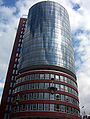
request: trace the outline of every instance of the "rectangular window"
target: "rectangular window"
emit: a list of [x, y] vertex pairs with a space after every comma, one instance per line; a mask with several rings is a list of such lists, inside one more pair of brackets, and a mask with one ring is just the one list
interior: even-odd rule
[[4, 119], [7, 119], [7, 113], [4, 114]]
[[15, 70], [13, 70], [13, 75], [15, 72]]
[[44, 89], [44, 83], [39, 83], [39, 89]]
[[53, 81], [54, 79], [54, 74], [51, 74], [50, 77]]
[[18, 47], [20, 47], [20, 43], [19, 42]]
[[64, 105], [60, 105], [60, 110], [61, 112], [65, 112], [65, 106]]
[[9, 94], [11, 94], [11, 88], [9, 91]]
[[60, 105], [58, 104], [55, 105], [55, 110], [58, 111], [60, 110]]
[[44, 93], [44, 99], [48, 100], [49, 98], [49, 93]]
[[44, 74], [40, 74], [40, 79], [44, 79]]
[[49, 79], [49, 74], [45, 74], [45, 79]]
[[70, 100], [69, 96], [65, 95], [65, 101], [68, 102], [70, 101], [69, 98]]
[[31, 74], [30, 76], [31, 80], [34, 80], [34, 74]]
[[15, 58], [15, 62], [17, 62], [17, 58]]
[[49, 87], [49, 83], [44, 83], [45, 85], [45, 89], [48, 89]]
[[64, 91], [64, 85], [60, 85], [61, 92], [62, 91]]
[[11, 101], [10, 100], [10, 97], [8, 97], [7, 102]]
[[33, 93], [33, 99], [37, 99], [37, 93]]
[[68, 92], [68, 88], [69, 87], [65, 86], [65, 92]]
[[56, 85], [57, 90], [60, 90], [60, 86], [61, 85], [57, 84]]
[[56, 94], [55, 98], [57, 99], [55, 100], [60, 100], [60, 94]]
[[64, 101], [65, 99], [64, 95], [61, 94], [61, 101]]
[[5, 110], [7, 111], [8, 110], [8, 106], [7, 104]]
[[54, 104], [50, 104], [50, 111], [54, 111]]
[[62, 81], [63, 83], [64, 79], [63, 81], [63, 76], [60, 76], [60, 81]]
[[35, 74], [35, 79], [39, 79], [39, 74]]
[[69, 82], [67, 81], [67, 77], [65, 77], [65, 83]]
[[22, 106], [22, 110], [25, 111], [26, 109], [26, 105], [24, 103]]
[[27, 111], [30, 111], [31, 109], [31, 104], [27, 104]]
[[39, 93], [39, 99], [41, 99], [42, 101], [43, 97], [43, 93]]
[[59, 80], [59, 75], [55, 75], [55, 78], [58, 82]]
[[54, 100], [54, 94], [50, 94], [50, 100]]
[[44, 104], [44, 110], [47, 111], [49, 110], [49, 104]]
[[38, 89], [38, 83], [34, 83], [34, 89]]
[[41, 110], [42, 112], [43, 108], [43, 104], [42, 103], [38, 103], [38, 110]]
[[32, 107], [33, 112], [34, 111], [37, 110], [37, 104], [36, 103], [34, 104], [33, 102]]
[[21, 39], [19, 39], [19, 42], [21, 42]]

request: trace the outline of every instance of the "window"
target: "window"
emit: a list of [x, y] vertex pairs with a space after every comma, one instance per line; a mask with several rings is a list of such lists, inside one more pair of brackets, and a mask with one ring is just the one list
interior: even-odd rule
[[17, 60], [19, 59], [15, 58], [15, 62], [17, 62]]
[[16, 64], [14, 64], [14, 69], [16, 66]]
[[49, 98], [49, 93], [44, 93], [44, 99], [48, 100]]
[[44, 89], [44, 83], [39, 83], [39, 89]]
[[50, 100], [54, 100], [54, 94], [51, 94], [50, 92]]
[[60, 90], [59, 84], [56, 84], [57, 91], [58, 90]]
[[56, 100], [60, 100], [60, 94], [56, 94], [56, 98], [55, 96]]
[[45, 83], [45, 89], [48, 89], [49, 87], [49, 83]]
[[13, 75], [15, 72], [15, 70], [13, 70]]
[[10, 84], [10, 87], [12, 87], [12, 81]]
[[33, 99], [37, 99], [37, 93], [33, 93]]
[[49, 79], [49, 74], [45, 74], [45, 79]]
[[31, 74], [30, 76], [31, 80], [34, 80], [34, 74]]
[[60, 105], [60, 110], [61, 112], [65, 112], [65, 106], [64, 105]]
[[38, 110], [43, 110], [43, 104], [42, 103], [38, 103]]
[[67, 77], [65, 77], [65, 83], [67, 83]]
[[58, 111], [60, 110], [60, 105], [58, 104], [55, 105], [55, 110]]
[[10, 97], [8, 97], [7, 102], [11, 101], [10, 100]]
[[40, 79], [44, 79], [44, 74], [40, 74]]
[[23, 21], [24, 24], [26, 21]]
[[19, 42], [21, 42], [21, 39], [19, 39]]
[[63, 76], [60, 76], [60, 81], [64, 82], [63, 81]]
[[38, 89], [38, 83], [34, 83], [34, 89]]
[[12, 81], [14, 78], [14, 76], [12, 76]]
[[65, 92], [68, 92], [68, 88], [69, 87], [65, 86]]
[[61, 94], [61, 101], [64, 101], [64, 95]]
[[23, 31], [21, 31], [21, 34], [23, 34]]
[[61, 87], [61, 91], [64, 91], [64, 85], [60, 85]]
[[55, 78], [58, 82], [59, 80], [59, 75], [55, 75]]
[[50, 111], [54, 111], [54, 104], [50, 104]]
[[43, 93], [39, 93], [39, 99], [41, 99], [42, 101], [43, 97]]
[[49, 110], [49, 104], [44, 104], [44, 110], [47, 111]]
[[35, 79], [39, 79], [39, 74], [35, 74]]
[[20, 43], [19, 42], [18, 47], [20, 47]]
[[18, 53], [16, 53], [16, 57], [18, 57]]
[[4, 119], [7, 119], [7, 113], [4, 114]]
[[11, 94], [11, 88], [9, 91], [9, 94]]
[[25, 111], [26, 109], [26, 105], [24, 103], [22, 106], [22, 110]]
[[31, 104], [27, 104], [27, 111], [30, 111], [31, 109]]
[[11, 97], [11, 103], [13, 103], [13, 97]]
[[54, 74], [51, 74], [51, 79], [54, 79]]
[[17, 53], [19, 50], [19, 48], [17, 48]]
[[5, 109], [6, 109], [7, 112], [8, 108], [8, 106], [7, 104]]
[[33, 102], [32, 107], [33, 112], [35, 110], [37, 110], [37, 104], [36, 103], [34, 104]]

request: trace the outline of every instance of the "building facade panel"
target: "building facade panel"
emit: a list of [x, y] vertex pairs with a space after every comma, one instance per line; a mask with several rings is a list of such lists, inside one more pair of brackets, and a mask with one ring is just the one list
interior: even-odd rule
[[[17, 43], [14, 44], [15, 53], [12, 57], [13, 57], [13, 62], [12, 73], [16, 75], [12, 76], [10, 82], [9, 80], [10, 86], [9, 95], [12, 96], [7, 98], [7, 102], [11, 101], [10, 105], [7, 105], [10, 103], [4, 103], [6, 104], [5, 108], [6, 112], [2, 113], [4, 114], [4, 119], [80, 119], [80, 114], [78, 94], [77, 77], [76, 79], [75, 68], [73, 50], [71, 35], [70, 27], [69, 18], [68, 14], [65, 8], [59, 4], [55, 2], [49, 1], [44, 1], [38, 3], [34, 5], [29, 9], [28, 18], [26, 19], [21, 19], [17, 37], [16, 38]], [[11, 59], [10, 63], [12, 60], [12, 58]], [[25, 27], [25, 32], [24, 30]], [[13, 84], [12, 82], [13, 79]]]
[[66, 68], [67, 69], [68, 69], [74, 73], [75, 73], [75, 70], [73, 52], [71, 36], [70, 26], [68, 13], [67, 13], [66, 9], [59, 4], [54, 2], [50, 2], [50, 1], [48, 2], [44, 2], [38, 3], [31, 8], [30, 8], [28, 16], [26, 31], [25, 36], [24, 34], [23, 46], [21, 55], [20, 60], [20, 64], [19, 68], [21, 69], [34, 65], [53, 65]]

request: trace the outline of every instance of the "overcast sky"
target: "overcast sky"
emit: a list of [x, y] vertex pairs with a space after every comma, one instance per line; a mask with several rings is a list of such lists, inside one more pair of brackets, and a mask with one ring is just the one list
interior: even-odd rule
[[[56, 1], [62, 5], [66, 8], [69, 14], [71, 27], [72, 33], [72, 37], [74, 49], [75, 58], [76, 70], [77, 77], [78, 83], [79, 96], [81, 112], [83, 113], [85, 110], [89, 115], [90, 111], [90, 0], [54, 0], [52, 1]], [[29, 8], [34, 4], [42, 0], [0, 0], [0, 100], [1, 98], [3, 89], [6, 75], [10, 58], [11, 53], [15, 37], [19, 21], [20, 17], [24, 16], [22, 15], [27, 15], [28, 13]], [[84, 108], [81, 107], [84, 106]]]

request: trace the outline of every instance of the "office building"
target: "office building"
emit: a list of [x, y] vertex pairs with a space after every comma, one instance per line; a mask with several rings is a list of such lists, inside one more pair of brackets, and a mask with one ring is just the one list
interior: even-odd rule
[[[4, 116], [8, 117], [11, 119], [80, 119], [79, 112], [80, 114], [78, 97], [77, 80], [75, 70], [74, 58], [72, 42], [69, 18], [67, 11], [64, 7], [57, 3], [52, 1], [44, 1], [36, 4], [31, 7], [28, 14], [28, 18], [26, 19], [21, 19], [18, 29], [16, 38], [13, 50], [7, 75], [8, 79], [6, 77], [6, 81], [3, 95], [2, 102], [3, 102], [5, 97], [5, 103], [4, 107], [6, 105], [4, 113], [3, 112]], [[25, 27], [25, 31], [21, 30]], [[14, 75], [15, 73], [15, 79], [14, 77], [13, 73]], [[7, 95], [6, 97], [6, 93], [7, 91]], [[26, 28], [25, 26], [26, 23]], [[10, 75], [11, 77], [8, 76]]]

